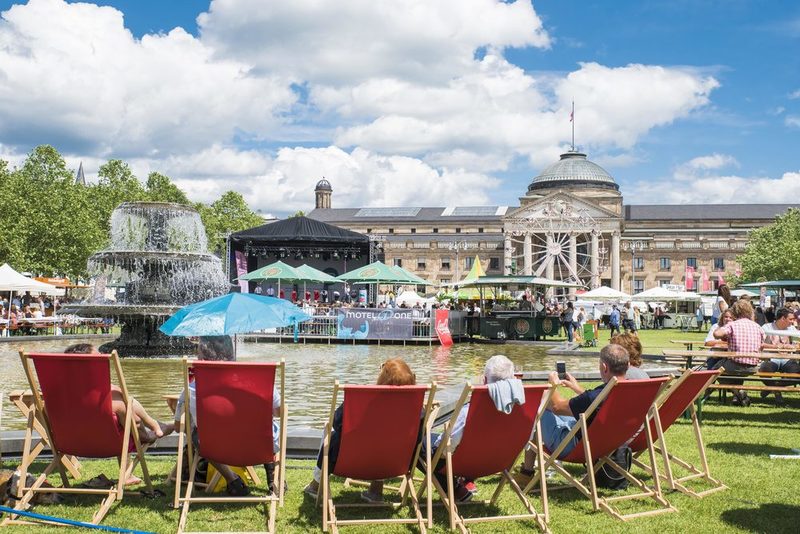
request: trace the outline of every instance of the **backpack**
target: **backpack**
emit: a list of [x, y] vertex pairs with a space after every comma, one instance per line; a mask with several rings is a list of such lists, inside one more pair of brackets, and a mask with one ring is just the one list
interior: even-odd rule
[[[629, 482], [626, 478], [609, 465], [605, 464], [595, 473], [595, 480], [597, 487], [600, 487], [615, 490], [622, 490], [627, 489]], [[627, 471], [630, 470], [632, 463], [632, 452], [629, 446], [624, 445], [613, 452], [610, 457], [615, 463]]]

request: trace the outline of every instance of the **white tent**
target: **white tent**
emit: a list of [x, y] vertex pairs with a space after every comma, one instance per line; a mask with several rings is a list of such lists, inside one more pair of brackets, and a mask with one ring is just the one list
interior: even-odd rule
[[689, 292], [682, 292], [674, 291], [661, 287], [655, 287], [639, 293], [633, 296], [633, 299], [641, 301], [652, 301], [669, 302], [694, 300], [699, 301], [701, 296], [695, 293]]
[[396, 300], [396, 305], [404, 304], [409, 307], [413, 307], [415, 304], [419, 304], [421, 306], [425, 303], [434, 299], [427, 299], [419, 295], [414, 291], [410, 290], [406, 290], [399, 295]]
[[611, 287], [601, 286], [579, 295], [579, 299], [590, 300], [612, 301], [615, 300], [630, 300], [630, 295], [624, 292], [610, 288]]
[[58, 288], [52, 285], [32, 279], [21, 274], [12, 268], [7, 263], [0, 266], [0, 291], [5, 292], [11, 291], [18, 294], [28, 291], [34, 294], [42, 293], [59, 296], [64, 295], [65, 291], [63, 288]]

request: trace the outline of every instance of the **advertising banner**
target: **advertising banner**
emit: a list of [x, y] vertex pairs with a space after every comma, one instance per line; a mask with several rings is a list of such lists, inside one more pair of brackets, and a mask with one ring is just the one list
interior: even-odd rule
[[449, 310], [443, 309], [437, 309], [435, 315], [435, 327], [436, 333], [442, 346], [449, 347], [454, 343], [449, 328]]
[[687, 266], [685, 269], [685, 287], [686, 291], [694, 291], [694, 268]]
[[[247, 258], [244, 252], [236, 250], [235, 253], [235, 261], [237, 274], [237, 278], [247, 274]], [[238, 283], [241, 288], [241, 293], [249, 293], [249, 282], [245, 280], [239, 280]]]
[[339, 309], [337, 320], [337, 337], [343, 339], [412, 339], [414, 310], [408, 309], [386, 309], [352, 308], [352, 309]]

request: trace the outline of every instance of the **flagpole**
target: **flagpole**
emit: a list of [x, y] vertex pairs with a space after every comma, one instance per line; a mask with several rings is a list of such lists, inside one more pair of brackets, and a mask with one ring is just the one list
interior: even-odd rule
[[572, 101], [572, 111], [571, 115], [572, 131], [572, 150], [574, 153], [575, 149], [575, 130], [574, 109], [574, 101]]

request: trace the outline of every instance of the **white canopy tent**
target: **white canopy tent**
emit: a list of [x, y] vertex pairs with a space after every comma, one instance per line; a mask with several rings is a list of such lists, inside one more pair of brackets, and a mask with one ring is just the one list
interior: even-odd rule
[[[0, 292], [10, 292], [9, 306], [6, 312], [6, 319], [10, 320], [11, 302], [15, 293], [20, 294], [28, 291], [34, 294], [44, 293], [48, 295], [57, 296], [64, 295], [65, 290], [43, 282], [38, 281], [23, 275], [15, 270], [6, 263], [0, 266]], [[8, 336], [9, 330], [5, 328], [4, 333]]]
[[655, 287], [636, 294], [631, 297], [635, 300], [648, 302], [651, 301], [667, 302], [688, 301], [700, 301], [701, 297], [698, 293], [673, 291], [662, 287]]
[[631, 296], [624, 292], [605, 286], [596, 288], [579, 295], [579, 298], [585, 300], [613, 301], [630, 300]]
[[404, 304], [409, 307], [412, 307], [416, 304], [422, 305], [436, 300], [434, 299], [429, 299], [421, 296], [414, 291], [410, 290], [406, 290], [401, 293], [397, 298], [395, 302], [397, 306]]

